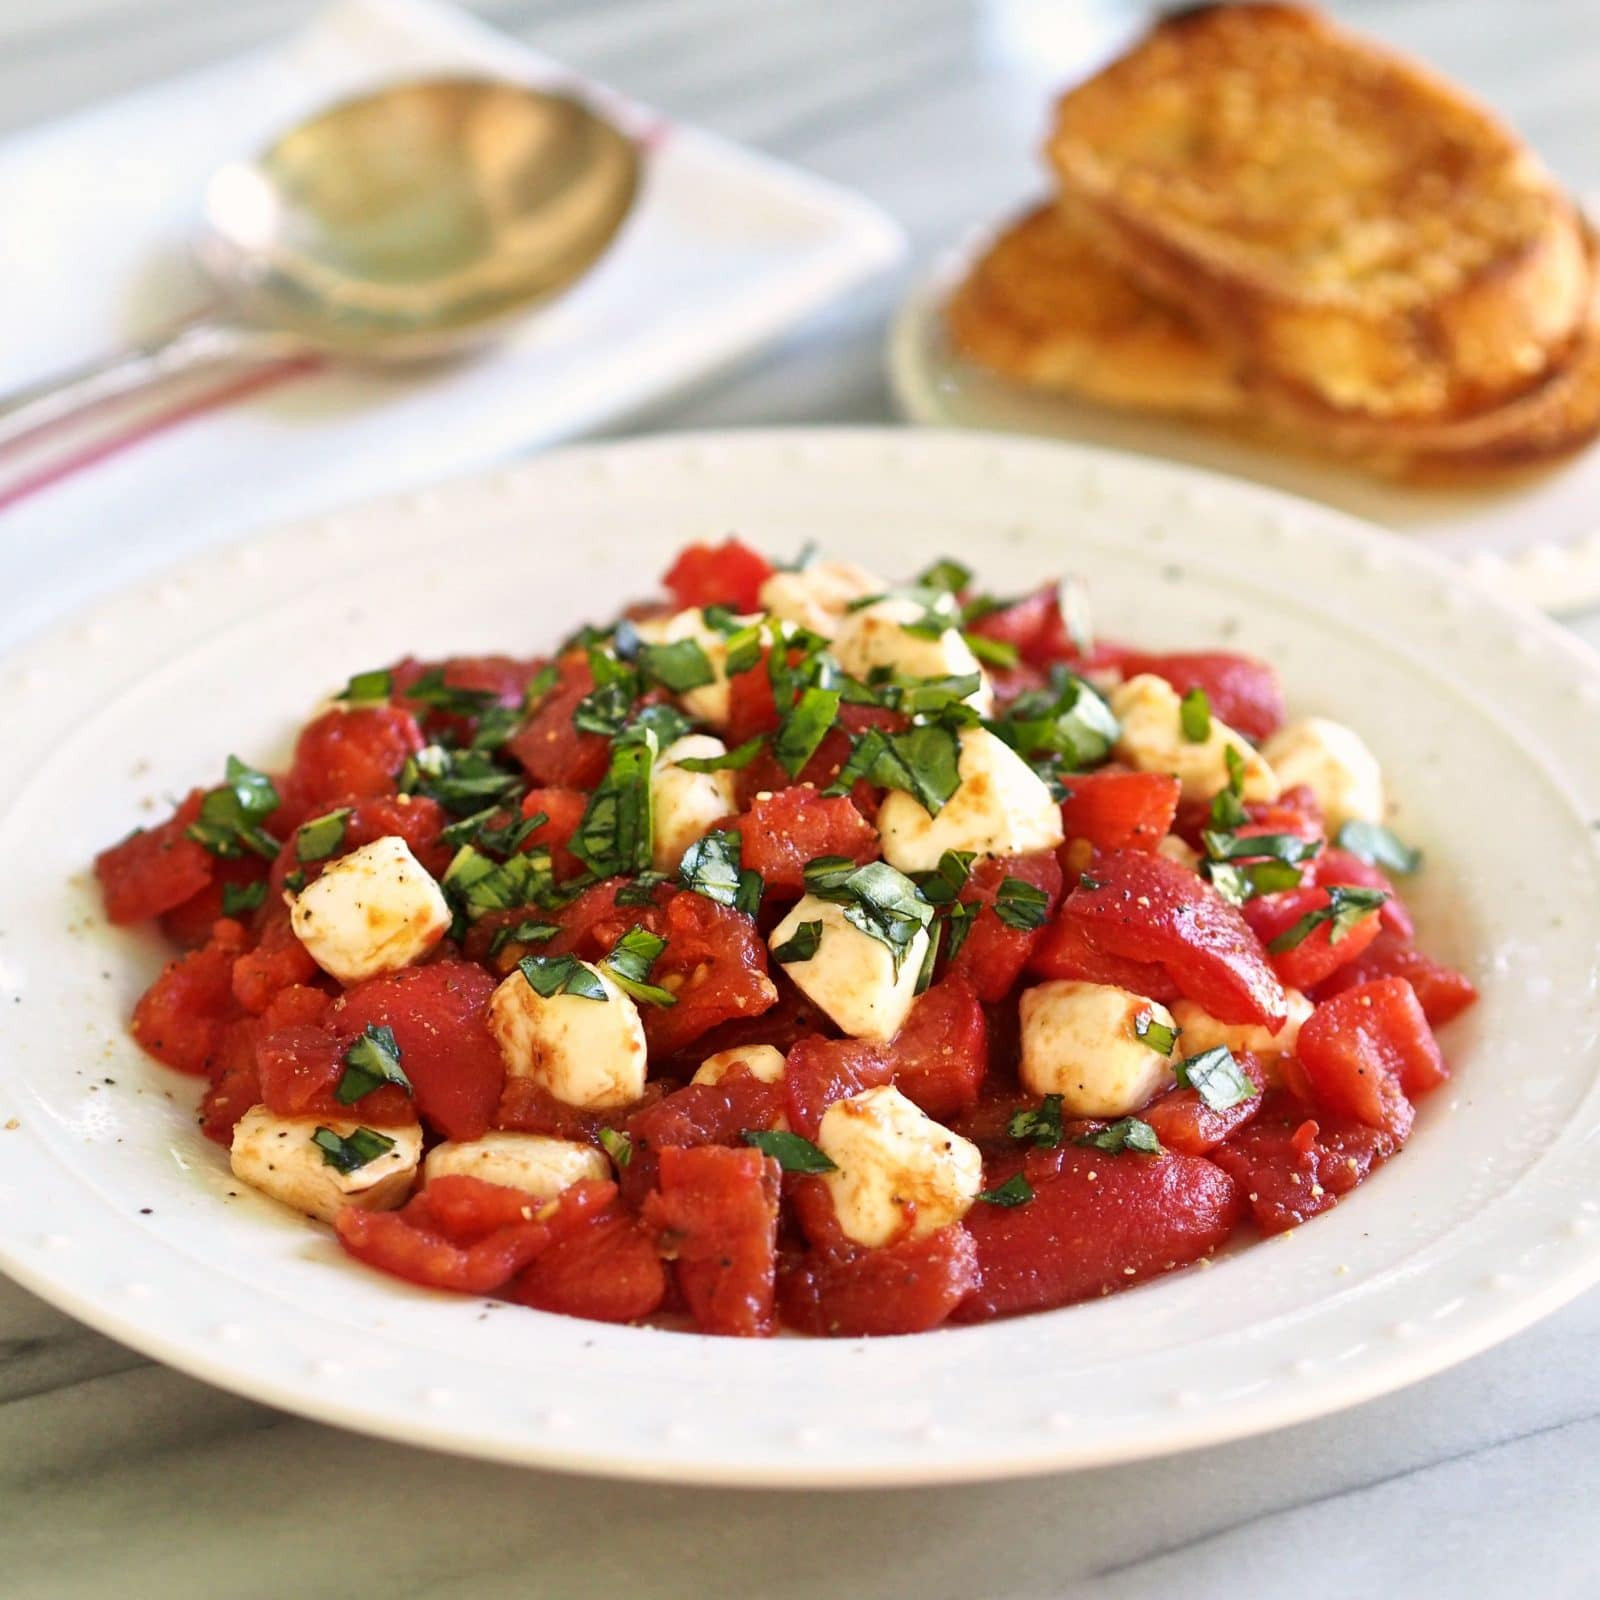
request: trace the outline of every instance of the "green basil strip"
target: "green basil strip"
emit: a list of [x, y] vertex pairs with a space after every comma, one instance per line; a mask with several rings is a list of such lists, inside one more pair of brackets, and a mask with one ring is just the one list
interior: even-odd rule
[[1036, 1194], [1023, 1172], [1019, 1172], [997, 1187], [981, 1191], [975, 1197], [977, 1201], [1005, 1208], [1015, 1207], [1028, 1203]]
[[786, 1130], [770, 1130], [748, 1129], [741, 1132], [742, 1141], [778, 1161], [782, 1171], [809, 1174], [821, 1174], [836, 1170], [836, 1164], [813, 1142]]
[[1369, 864], [1402, 876], [1415, 873], [1422, 864], [1422, 851], [1405, 844], [1390, 830], [1381, 824], [1352, 819], [1342, 824], [1336, 839], [1338, 845]]
[[772, 949], [771, 953], [774, 960], [783, 965], [799, 963], [811, 960], [817, 953], [823, 933], [823, 924], [819, 919], [801, 922], [790, 938]]
[[296, 832], [295, 841], [296, 859], [302, 863], [310, 863], [326, 859], [341, 850], [344, 844], [347, 824], [354, 808], [347, 807], [337, 809], [302, 824]]
[[1019, 1110], [1013, 1113], [1007, 1124], [1007, 1133], [1012, 1139], [1032, 1141], [1036, 1145], [1047, 1148], [1061, 1145], [1063, 1135], [1062, 1096], [1058, 1094], [1045, 1096], [1038, 1108]]
[[401, 1051], [392, 1029], [387, 1026], [369, 1024], [343, 1056], [345, 1069], [335, 1090], [335, 1097], [341, 1105], [350, 1105], [384, 1085], [398, 1086], [409, 1096], [413, 1094], [413, 1087], [401, 1064]]
[[620, 988], [637, 1001], [668, 1009], [677, 1003], [677, 996], [667, 989], [649, 982], [652, 968], [666, 946], [666, 939], [641, 925], [635, 925], [617, 943], [599, 964]]
[[518, 961], [518, 969], [535, 993], [546, 999], [567, 995], [602, 1002], [608, 1001], [607, 992], [600, 978], [572, 954], [552, 957], [527, 956]]
[[1261, 1091], [1245, 1073], [1229, 1050], [1223, 1046], [1216, 1047], [1181, 1061], [1175, 1066], [1175, 1076], [1179, 1087], [1194, 1089], [1209, 1108], [1215, 1111], [1225, 1111], [1257, 1096]]
[[329, 1127], [318, 1125], [312, 1136], [312, 1142], [322, 1150], [324, 1163], [347, 1175], [367, 1165], [394, 1148], [395, 1140], [370, 1128], [360, 1127], [343, 1137]]
[[1129, 1115], [1115, 1121], [1096, 1132], [1082, 1136], [1075, 1142], [1109, 1153], [1116, 1154], [1128, 1150], [1149, 1154], [1160, 1154], [1164, 1151], [1154, 1129], [1148, 1123]]

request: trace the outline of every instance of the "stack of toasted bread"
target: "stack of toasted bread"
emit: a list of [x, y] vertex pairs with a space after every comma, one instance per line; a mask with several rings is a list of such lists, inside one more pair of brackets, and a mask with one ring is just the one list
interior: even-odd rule
[[1600, 281], [1594, 244], [1576, 207], [1529, 149], [1484, 108], [1444, 81], [1294, 5], [1234, 3], [1187, 11], [1160, 22], [1125, 55], [1059, 100], [1047, 150], [1059, 192], [1001, 232], [950, 299], [948, 325], [959, 353], [1014, 380], [1118, 406], [1199, 417], [1343, 457], [1386, 474], [1441, 476], [1517, 466], [1568, 454], [1600, 432]]

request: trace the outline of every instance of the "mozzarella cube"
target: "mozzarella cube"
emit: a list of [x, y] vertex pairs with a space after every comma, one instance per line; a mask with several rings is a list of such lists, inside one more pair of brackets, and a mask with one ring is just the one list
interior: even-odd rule
[[1171, 1012], [1182, 1032], [1177, 1054], [1181, 1058], [1199, 1054], [1221, 1045], [1236, 1054], [1248, 1052], [1264, 1059], [1294, 1053], [1301, 1026], [1311, 1016], [1314, 1006], [1302, 992], [1288, 987], [1285, 991], [1286, 1021], [1275, 1034], [1262, 1025], [1224, 1023], [1211, 1016], [1192, 1000], [1180, 999], [1173, 1002]]
[[890, 791], [879, 810], [877, 823], [884, 859], [905, 873], [934, 870], [946, 850], [970, 851], [978, 855], [1009, 855], [1057, 848], [1063, 841], [1061, 809], [1048, 787], [1009, 745], [984, 728], [967, 728], [959, 734], [958, 787], [936, 816], [931, 816], [913, 796], [901, 790]]
[[1169, 1057], [1142, 1040], [1136, 1029], [1141, 1017], [1167, 1028], [1176, 1028], [1172, 1014], [1161, 1004], [1120, 987], [1069, 980], [1054, 980], [1026, 990], [1019, 999], [1022, 1034], [1019, 1074], [1024, 1087], [1034, 1095], [1060, 1095], [1065, 1112], [1076, 1117], [1115, 1118], [1139, 1111], [1161, 1090], [1172, 1085], [1176, 1051]]
[[230, 1158], [232, 1171], [239, 1180], [302, 1213], [330, 1222], [344, 1205], [371, 1210], [393, 1209], [404, 1203], [412, 1189], [422, 1154], [422, 1133], [419, 1125], [371, 1130], [394, 1142], [391, 1147], [365, 1164], [343, 1173], [312, 1138], [320, 1126], [346, 1139], [364, 1125], [356, 1119], [279, 1116], [260, 1104], [246, 1112], [234, 1129]]
[[[692, 638], [701, 648], [714, 674], [713, 682], [680, 692], [675, 698], [679, 705], [691, 716], [716, 728], [726, 727], [730, 713], [730, 689], [726, 670], [727, 640], [724, 634], [707, 624], [701, 609], [689, 609], [669, 617], [645, 619], [635, 625], [639, 637], [647, 644], [669, 644]], [[755, 618], [739, 618], [741, 624]]]
[[844, 671], [865, 682], [875, 668], [885, 668], [911, 677], [933, 678], [979, 673], [979, 687], [965, 699], [984, 715], [993, 713], [993, 692], [982, 673], [978, 660], [954, 623], [934, 638], [907, 629], [926, 620], [926, 607], [907, 597], [888, 597], [850, 613], [841, 621], [833, 642], [833, 654]]
[[1153, 674], [1139, 674], [1112, 690], [1108, 701], [1122, 728], [1115, 749], [1116, 756], [1138, 770], [1174, 774], [1180, 781], [1185, 801], [1207, 801], [1229, 785], [1226, 751], [1232, 746], [1243, 762], [1242, 797], [1250, 801], [1276, 800], [1281, 789], [1272, 767], [1252, 745], [1215, 716], [1210, 716], [1208, 738], [1192, 742], [1183, 731], [1181, 719], [1182, 697], [1163, 679]]
[[786, 1068], [786, 1058], [783, 1052], [770, 1045], [755, 1045], [724, 1050], [707, 1057], [696, 1070], [691, 1081], [700, 1084], [718, 1084], [735, 1068], [742, 1067], [750, 1076], [763, 1083], [776, 1083], [784, 1080]]
[[427, 954], [451, 926], [452, 912], [438, 884], [419, 863], [402, 837], [391, 835], [374, 840], [335, 861], [291, 902], [291, 929], [320, 968], [346, 986], [409, 965]]
[[815, 954], [805, 961], [783, 961], [785, 973], [843, 1032], [862, 1039], [887, 1040], [901, 1028], [914, 1003], [916, 984], [930, 942], [926, 929], [919, 929], [903, 955], [896, 974], [892, 952], [886, 944], [847, 921], [844, 906], [807, 894], [795, 905], [770, 936], [769, 944], [775, 952], [810, 921], [822, 924]]
[[1330, 837], [1348, 820], [1381, 823], [1385, 813], [1384, 782], [1380, 764], [1360, 736], [1348, 727], [1330, 719], [1313, 717], [1288, 725], [1273, 735], [1262, 748], [1284, 788], [1302, 785], [1310, 787], [1322, 808]]
[[774, 572], [762, 585], [758, 598], [761, 607], [778, 619], [792, 622], [824, 638], [832, 638], [852, 603], [885, 593], [888, 585], [867, 570], [848, 562], [815, 562], [800, 570]]
[[540, 1200], [554, 1199], [573, 1183], [583, 1180], [607, 1181], [613, 1173], [604, 1151], [585, 1143], [523, 1132], [491, 1132], [473, 1141], [449, 1141], [436, 1146], [428, 1153], [422, 1169], [425, 1183], [444, 1176], [465, 1176], [523, 1191]]
[[605, 1109], [632, 1104], [644, 1094], [648, 1060], [644, 1029], [634, 1002], [600, 967], [579, 963], [602, 985], [606, 998], [599, 1000], [568, 992], [542, 997], [519, 971], [513, 971], [491, 995], [489, 1023], [510, 1077], [528, 1077], [559, 1101], [578, 1107]]
[[671, 872], [678, 867], [686, 850], [722, 820], [737, 812], [736, 777], [732, 771], [693, 772], [676, 765], [682, 759], [703, 759], [727, 754], [724, 742], [710, 735], [688, 735], [667, 746], [658, 756], [652, 772], [652, 858], [656, 871]]
[[982, 1156], [977, 1146], [931, 1119], [897, 1089], [885, 1085], [832, 1103], [822, 1117], [816, 1143], [837, 1169], [823, 1174], [841, 1230], [854, 1242], [870, 1247], [881, 1247], [903, 1238], [919, 1238], [963, 1218], [983, 1186]]

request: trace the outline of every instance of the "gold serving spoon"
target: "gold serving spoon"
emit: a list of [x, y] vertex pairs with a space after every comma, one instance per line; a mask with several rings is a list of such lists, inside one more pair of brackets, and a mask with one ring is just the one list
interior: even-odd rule
[[218, 362], [319, 352], [349, 359], [384, 363], [444, 357], [487, 341], [506, 321], [567, 288], [590, 268], [610, 244], [637, 197], [641, 164], [637, 146], [604, 116], [570, 96], [485, 78], [453, 77], [398, 84], [331, 107], [284, 135], [253, 160], [222, 167], [207, 185], [197, 254], [219, 304], [156, 338], [0, 399], [0, 447], [83, 407], [131, 393], [151, 382]]

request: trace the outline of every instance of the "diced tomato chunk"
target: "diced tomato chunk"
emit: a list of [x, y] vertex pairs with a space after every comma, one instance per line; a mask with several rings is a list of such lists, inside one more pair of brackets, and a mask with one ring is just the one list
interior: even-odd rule
[[225, 912], [224, 907], [225, 889], [239, 890], [251, 884], [264, 882], [268, 864], [260, 857], [252, 854], [241, 858], [213, 858], [213, 874], [209, 883], [180, 904], [160, 914], [159, 925], [164, 936], [184, 948], [195, 948], [208, 941], [214, 923], [226, 914], [245, 921], [249, 913], [241, 911]]
[[692, 1148], [668, 1147], [660, 1152], [659, 1189], [646, 1198], [643, 1215], [662, 1253], [676, 1263], [676, 1278], [698, 1328], [707, 1333], [746, 1336], [769, 1335], [775, 1331], [774, 1307], [780, 1180], [779, 1163], [756, 1150], [705, 1146]]
[[1305, 1118], [1303, 1105], [1286, 1093], [1271, 1096], [1259, 1115], [1210, 1153], [1210, 1159], [1234, 1177], [1248, 1200], [1256, 1225], [1267, 1234], [1281, 1233], [1329, 1209], [1367, 1177], [1373, 1168], [1395, 1152], [1399, 1144], [1391, 1134], [1358, 1121], [1321, 1114], [1312, 1122]]
[[983, 1002], [996, 1005], [1010, 993], [1044, 936], [1048, 921], [1033, 929], [1012, 927], [993, 908], [1006, 879], [1015, 879], [1042, 892], [1046, 897], [1045, 916], [1053, 916], [1060, 902], [1064, 878], [1060, 864], [1054, 852], [1039, 852], [1019, 856], [987, 857], [974, 864], [959, 898], [963, 903], [981, 907], [968, 925], [966, 936], [948, 966], [949, 974], [967, 979]]
[[543, 813], [547, 820], [529, 834], [523, 849], [542, 846], [551, 850], [552, 868], [557, 879], [562, 880], [581, 874], [585, 867], [570, 851], [569, 842], [581, 823], [590, 797], [583, 792], [572, 789], [546, 787], [530, 789], [521, 806], [524, 819]]
[[327, 711], [307, 725], [297, 740], [294, 760], [283, 789], [286, 819], [302, 820], [346, 798], [392, 794], [406, 759], [422, 748], [424, 741], [415, 717], [399, 706], [383, 704]]
[[321, 1026], [298, 1024], [261, 1034], [256, 1050], [261, 1102], [277, 1115], [330, 1117], [353, 1116], [372, 1126], [400, 1126], [415, 1120], [410, 1099], [400, 1087], [385, 1085], [364, 1096], [352, 1106], [339, 1103], [335, 1092], [344, 1072], [345, 1042]]
[[1303, 918], [1324, 910], [1332, 903], [1328, 889], [1320, 887], [1303, 887], [1257, 897], [1242, 907], [1244, 918], [1261, 942], [1277, 976], [1286, 987], [1308, 990], [1345, 964], [1358, 958], [1377, 936], [1381, 925], [1377, 909], [1344, 927], [1336, 941], [1331, 920], [1318, 923], [1292, 947], [1275, 953], [1270, 947], [1276, 939], [1289, 933]]
[[1073, 775], [1068, 782], [1069, 794], [1062, 806], [1063, 829], [1067, 839], [1086, 839], [1098, 850], [1138, 849], [1152, 852], [1172, 827], [1181, 793], [1180, 781], [1169, 774], [1110, 771]]
[[755, 663], [743, 672], [733, 673], [729, 678], [729, 705], [726, 735], [730, 748], [760, 734], [770, 733], [776, 729], [780, 719], [768, 666], [770, 650], [763, 649]]
[[505, 1299], [548, 1312], [597, 1321], [625, 1324], [647, 1316], [659, 1308], [667, 1292], [666, 1271], [652, 1241], [637, 1219], [615, 1204], [556, 1239], [503, 1289]]
[[233, 966], [244, 940], [243, 930], [237, 922], [226, 920], [216, 923], [211, 942], [170, 962], [136, 1003], [130, 1028], [140, 1046], [154, 1058], [177, 1070], [202, 1074], [209, 1070], [220, 1048], [226, 1028], [241, 1015], [230, 985]]
[[963, 1112], [976, 1104], [988, 1061], [988, 1033], [984, 1012], [971, 985], [961, 976], [950, 976], [932, 986], [915, 1001], [907, 1021], [888, 1046], [895, 1086], [930, 1116], [937, 1119]]
[[306, 984], [320, 969], [292, 930], [288, 908], [281, 903], [269, 901], [261, 923], [258, 939], [253, 949], [240, 955], [232, 968], [232, 991], [240, 1005], [247, 1011], [258, 1014], [266, 1010], [275, 995], [287, 987]]
[[1282, 726], [1285, 718], [1285, 702], [1279, 678], [1271, 666], [1253, 658], [1229, 652], [1146, 654], [1127, 652], [1118, 665], [1126, 678], [1149, 673], [1165, 679], [1180, 695], [1197, 688], [1205, 693], [1212, 715], [1258, 744]]
[[972, 1322], [1063, 1305], [1122, 1289], [1209, 1255], [1228, 1239], [1244, 1207], [1237, 1183], [1208, 1159], [1172, 1153], [1156, 1156], [1128, 1153], [1115, 1155], [1075, 1146], [1065, 1146], [1001, 1163], [985, 1174], [988, 1187], [1000, 1186], [1021, 1170], [1033, 1188], [1033, 1198], [1012, 1208], [978, 1202], [964, 1220], [977, 1246], [981, 1285], [955, 1310], [956, 1321]]
[[849, 1337], [907, 1334], [926, 1331], [944, 1323], [959, 1304], [979, 1287], [978, 1252], [969, 1232], [959, 1224], [943, 1228], [920, 1238], [900, 1240], [879, 1249], [857, 1249], [837, 1255], [815, 1250], [789, 1259], [780, 1269], [778, 1295], [785, 1325], [811, 1335]]
[[442, 661], [424, 662], [409, 657], [391, 668], [394, 696], [415, 716], [430, 738], [468, 744], [477, 730], [478, 718], [410, 698], [410, 690], [424, 674], [437, 672], [445, 688], [488, 697], [482, 704], [504, 707], [519, 706], [530, 682], [544, 662], [497, 655], [448, 658]]
[[1042, 669], [1056, 663], [1068, 664], [1080, 672], [1117, 663], [1124, 652], [1117, 646], [1101, 643], [1084, 656], [1072, 638], [1061, 610], [1059, 584], [1047, 584], [1017, 601], [977, 620], [970, 630], [982, 636], [1015, 646], [1026, 665]]
[[740, 1146], [744, 1131], [775, 1128], [785, 1114], [786, 1102], [782, 1082], [766, 1083], [743, 1071], [735, 1070], [714, 1084], [692, 1082], [637, 1110], [623, 1123], [631, 1143], [631, 1156], [620, 1177], [626, 1198], [642, 1201], [644, 1194], [656, 1185], [660, 1152], [667, 1147], [691, 1148], [706, 1145]]
[[592, 789], [603, 779], [609, 763], [609, 743], [603, 735], [581, 731], [574, 726], [573, 717], [580, 702], [594, 690], [595, 684], [586, 656], [573, 652], [559, 663], [560, 677], [556, 686], [539, 704], [524, 727], [508, 741], [505, 749], [522, 764], [537, 784], [577, 789]]
[[401, 1051], [401, 1065], [413, 1085], [416, 1110], [426, 1125], [452, 1140], [479, 1138], [493, 1123], [505, 1078], [504, 1062], [488, 1026], [488, 1001], [496, 986], [494, 978], [472, 962], [440, 959], [430, 964], [379, 975], [350, 988], [329, 1012], [328, 1025], [343, 1038], [354, 1039], [369, 1026], [389, 1026]]
[[99, 882], [108, 919], [114, 924], [125, 925], [152, 918], [176, 908], [208, 888], [216, 867], [216, 858], [185, 834], [198, 815], [205, 791], [193, 790], [171, 818], [153, 828], [139, 830], [95, 857], [94, 869]]
[[601, 1129], [624, 1127], [632, 1112], [653, 1103], [662, 1091], [659, 1085], [649, 1085], [637, 1107], [623, 1107], [593, 1110], [571, 1105], [557, 1099], [530, 1077], [507, 1076], [492, 1124], [497, 1129], [538, 1134], [598, 1145]]
[[[852, 735], [859, 735], [869, 728], [879, 728], [887, 732], [903, 731], [909, 722], [904, 715], [876, 707], [849, 704], [840, 708], [836, 724], [823, 738], [812, 756], [796, 775], [790, 775], [767, 748], [740, 775], [739, 792], [743, 803], [748, 804], [760, 793], [807, 785], [822, 792], [831, 786], [852, 752]], [[875, 817], [879, 792], [863, 781], [855, 784], [850, 797], [865, 816]]]
[[1069, 963], [1087, 964], [1089, 957], [1104, 958], [1103, 971], [1125, 970], [1122, 963], [1161, 967], [1178, 990], [1221, 1021], [1277, 1027], [1286, 1015], [1283, 988], [1241, 914], [1195, 874], [1163, 856], [1132, 850], [1112, 852], [1096, 862], [1091, 886], [1082, 880], [1072, 889], [1032, 960], [1033, 969], [1049, 976], [1083, 976], [1089, 981], [1118, 982], [1115, 978], [1065, 970]]
[[741, 837], [741, 864], [760, 872], [769, 892], [798, 894], [804, 889], [803, 868], [810, 860], [829, 855], [844, 856], [861, 865], [880, 856], [878, 834], [847, 796], [827, 797], [810, 788], [792, 787], [758, 795], [746, 810], [729, 824]]
[[1266, 1077], [1255, 1057], [1247, 1053], [1236, 1056], [1241, 1069], [1258, 1091], [1255, 1095], [1223, 1111], [1211, 1108], [1195, 1089], [1174, 1089], [1151, 1104], [1139, 1115], [1153, 1128], [1163, 1147], [1188, 1155], [1205, 1155], [1258, 1114], [1262, 1108]]
[[205, 1136], [226, 1147], [231, 1144], [235, 1123], [262, 1099], [256, 1060], [256, 1042], [262, 1026], [256, 1018], [243, 1018], [224, 1026], [210, 1064], [210, 1083], [201, 1101], [200, 1125]]
[[851, 1039], [828, 1040], [814, 1035], [799, 1039], [788, 1051], [784, 1083], [788, 1119], [792, 1130], [814, 1141], [824, 1113], [833, 1102], [892, 1082], [894, 1067], [887, 1047], [867, 1041]]
[[1359, 985], [1319, 1005], [1300, 1031], [1295, 1055], [1306, 1075], [1318, 1106], [1384, 1130], [1403, 1143], [1410, 1131], [1414, 1113], [1409, 1098], [1441, 1083], [1449, 1075], [1417, 998], [1405, 979], [1390, 978]]
[[1349, 885], [1380, 889], [1389, 896], [1379, 912], [1383, 926], [1409, 941], [1415, 934], [1414, 921], [1393, 883], [1381, 870], [1349, 852], [1337, 847], [1327, 847], [1311, 862], [1308, 880], [1320, 886]]
[[760, 588], [775, 569], [762, 555], [732, 536], [716, 546], [700, 543], [684, 547], [662, 581], [680, 608], [701, 608], [719, 603], [745, 613], [758, 609]]
[[1355, 986], [1382, 978], [1396, 977], [1407, 980], [1413, 989], [1431, 1026], [1442, 1026], [1472, 1005], [1478, 994], [1470, 979], [1413, 948], [1404, 936], [1384, 928], [1362, 954], [1321, 983], [1311, 997], [1319, 1003]]
[[1028, 971], [1042, 978], [1072, 980], [1116, 986], [1164, 1003], [1182, 997], [1182, 991], [1160, 963], [1131, 960], [1106, 952], [1093, 942], [1091, 931], [1078, 921], [1059, 914], [1043, 931], [1028, 964]]

